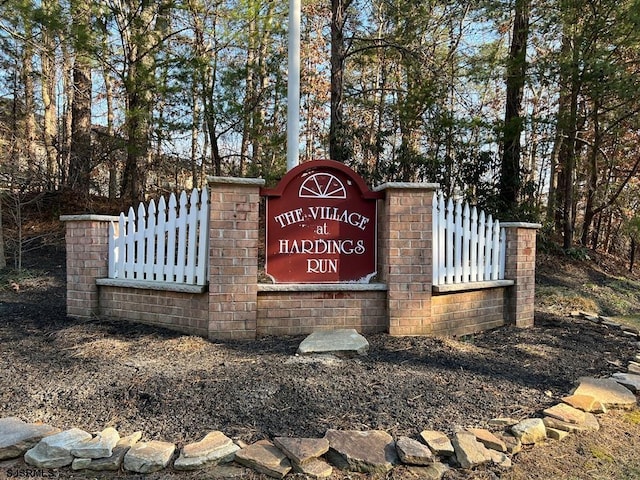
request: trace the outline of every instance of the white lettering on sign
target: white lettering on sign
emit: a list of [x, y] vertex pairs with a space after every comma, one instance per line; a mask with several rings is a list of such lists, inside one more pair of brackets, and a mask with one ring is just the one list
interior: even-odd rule
[[351, 212], [345, 209], [340, 209], [336, 207], [320, 206], [310, 206], [306, 215], [302, 208], [293, 209], [275, 216], [274, 219], [282, 228], [293, 224], [302, 222], [309, 218], [316, 220], [332, 220], [351, 225], [363, 231], [366, 229], [366, 225], [370, 222], [369, 218], [357, 212]]
[[274, 220], [280, 224], [281, 228], [283, 228], [286, 226], [304, 221], [303, 210], [302, 208], [296, 208], [298, 209], [291, 210], [278, 215], [274, 217]]
[[337, 273], [338, 269], [338, 259], [318, 259], [312, 258], [307, 260], [307, 273], [318, 273], [322, 274], [331, 273]]
[[311, 255], [316, 254], [333, 254], [350, 255], [355, 254], [360, 255], [364, 254], [366, 249], [364, 240], [340, 239], [336, 240], [318, 239], [313, 240], [309, 239], [295, 240], [279, 239], [279, 254], [307, 254]]
[[311, 217], [315, 220], [333, 220], [349, 224], [364, 231], [367, 223], [369, 223], [369, 218], [362, 215], [356, 212], [350, 212], [346, 209], [341, 211], [339, 208], [335, 207], [324, 206], [312, 207], [308, 207]]

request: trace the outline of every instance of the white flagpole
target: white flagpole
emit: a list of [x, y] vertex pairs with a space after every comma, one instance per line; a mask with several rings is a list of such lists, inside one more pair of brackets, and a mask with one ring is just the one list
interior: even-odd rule
[[288, 44], [288, 82], [287, 89], [288, 93], [287, 120], [287, 171], [295, 167], [299, 164], [299, 145], [300, 123], [299, 117], [300, 103], [300, 34], [301, 12], [301, 0], [289, 0], [289, 21]]

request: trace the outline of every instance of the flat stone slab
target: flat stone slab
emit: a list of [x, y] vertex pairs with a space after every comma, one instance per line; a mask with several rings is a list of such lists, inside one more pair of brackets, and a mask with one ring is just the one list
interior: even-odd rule
[[425, 445], [411, 438], [404, 436], [400, 436], [396, 442], [396, 448], [399, 458], [404, 464], [413, 465], [428, 465], [434, 463], [435, 459], [431, 450]]
[[573, 393], [575, 395], [590, 395], [606, 407], [611, 408], [617, 408], [630, 409], [635, 407], [637, 403], [635, 395], [628, 389], [620, 384], [615, 380], [609, 378], [605, 379], [598, 379], [591, 377], [581, 377], [579, 380], [579, 385]]
[[215, 465], [232, 461], [240, 447], [234, 444], [232, 440], [219, 431], [214, 431], [209, 433], [201, 440], [197, 442], [185, 445], [179, 457], [174, 463], [175, 470], [195, 470], [203, 467], [207, 465]]
[[347, 356], [366, 355], [369, 348], [369, 344], [365, 337], [361, 335], [354, 329], [340, 329], [338, 330], [333, 330], [313, 332], [302, 341], [298, 349], [298, 354], [302, 355], [321, 354], [331, 354], [339, 356]]
[[450, 456], [454, 455], [454, 448], [449, 438], [443, 432], [431, 430], [425, 430], [420, 433], [420, 436], [425, 443], [431, 450], [434, 454], [444, 456]]
[[93, 438], [91, 434], [78, 428], [73, 428], [44, 438], [31, 449], [26, 452], [24, 458], [26, 463], [33, 466], [41, 468], [57, 468], [71, 465], [74, 459], [71, 453], [72, 447], [79, 442], [85, 440]]
[[440, 480], [450, 468], [447, 464], [436, 462], [427, 466], [405, 466], [395, 467], [399, 474], [394, 474], [393, 478], [396, 478], [404, 480]]
[[259, 472], [275, 478], [283, 478], [292, 468], [290, 461], [282, 451], [275, 447], [273, 443], [267, 440], [262, 440], [241, 449], [237, 452], [235, 457], [235, 461]]
[[611, 378], [633, 392], [640, 392], [640, 375], [635, 374], [631, 373], [625, 373], [619, 372], [613, 374]]
[[514, 454], [519, 453], [522, 449], [522, 443], [517, 437], [512, 434], [508, 432], [496, 432], [496, 437], [503, 442], [506, 447], [506, 451], [510, 454]]
[[573, 407], [564, 403], [559, 403], [542, 411], [546, 416], [552, 417], [567, 423], [578, 424], [583, 424], [586, 419], [586, 412]]
[[154, 441], [136, 443], [128, 450], [124, 457], [124, 469], [139, 473], [150, 473], [159, 471], [167, 467], [175, 451], [175, 444], [166, 442], [153, 440]]
[[476, 440], [476, 436], [470, 432], [459, 432], [454, 434], [452, 441], [455, 451], [455, 455], [462, 468], [469, 469], [492, 461], [492, 456], [488, 449], [480, 442]]
[[302, 465], [320, 457], [329, 451], [329, 441], [325, 438], [303, 438], [281, 437], [277, 437], [273, 439], [274, 445], [282, 451], [294, 464]]
[[585, 422], [578, 424], [565, 422], [556, 418], [550, 417], [544, 417], [543, 421], [546, 427], [574, 433], [588, 431], [597, 431], [600, 427], [596, 417], [591, 413], [585, 412]]
[[74, 457], [90, 459], [106, 458], [111, 456], [113, 450], [120, 439], [120, 435], [115, 428], [109, 427], [97, 434], [92, 438], [81, 441], [72, 446], [71, 453]]
[[330, 443], [330, 448], [327, 456], [330, 462], [341, 469], [365, 473], [385, 473], [391, 470], [398, 460], [395, 443], [392, 437], [386, 432], [380, 430], [362, 431], [352, 431], [328, 430], [324, 436]]
[[598, 401], [593, 397], [589, 395], [572, 395], [561, 398], [561, 401], [577, 409], [581, 410], [585, 412], [596, 413], [606, 413], [606, 407], [602, 403]]
[[487, 429], [473, 428], [469, 428], [468, 431], [475, 435], [477, 441], [481, 442], [487, 448], [495, 450], [499, 452], [507, 452], [507, 447], [505, 442]]
[[511, 427], [511, 431], [515, 437], [519, 439], [523, 445], [532, 444], [544, 441], [547, 437], [545, 424], [542, 419], [536, 418], [532, 418], [530, 419], [526, 419]]
[[333, 467], [322, 459], [315, 458], [301, 465], [302, 464], [293, 463], [293, 471], [305, 475], [305, 478], [316, 479], [326, 478], [331, 476], [333, 472]]
[[94, 471], [116, 471], [120, 470], [126, 454], [130, 448], [132, 446], [140, 440], [142, 436], [142, 432], [139, 431], [125, 437], [121, 437], [112, 451], [112, 455], [106, 458], [90, 459], [90, 462], [86, 462], [87, 459], [83, 459], [75, 458], [71, 468], [77, 470], [86, 469]]
[[16, 417], [0, 418], [0, 460], [10, 459], [19, 457], [35, 445], [43, 438], [60, 432], [60, 430], [45, 424], [39, 424], [27, 423]]

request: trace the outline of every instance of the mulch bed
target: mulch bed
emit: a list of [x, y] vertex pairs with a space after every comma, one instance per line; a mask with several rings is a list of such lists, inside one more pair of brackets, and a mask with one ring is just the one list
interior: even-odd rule
[[112, 425], [124, 435], [141, 429], [146, 439], [168, 440], [179, 444], [198, 440], [211, 430], [220, 430], [232, 438], [248, 442], [276, 436], [323, 436], [327, 429], [383, 429], [394, 435], [416, 436], [422, 429], [437, 429], [451, 434], [456, 425], [484, 427], [489, 419], [500, 416], [530, 417], [572, 391], [579, 376], [606, 376], [635, 355], [635, 343], [618, 333], [587, 321], [538, 313], [534, 328], [520, 329], [508, 326], [462, 339], [369, 335], [370, 353], [364, 357], [349, 359], [298, 357], [295, 352], [303, 337], [265, 338], [254, 341], [214, 342], [161, 329], [115, 321], [80, 321], [65, 317], [63, 262], [53, 260], [48, 267], [50, 281], [0, 291], [0, 417], [17, 416], [26, 421], [42, 421], [61, 428], [78, 427], [93, 432]]

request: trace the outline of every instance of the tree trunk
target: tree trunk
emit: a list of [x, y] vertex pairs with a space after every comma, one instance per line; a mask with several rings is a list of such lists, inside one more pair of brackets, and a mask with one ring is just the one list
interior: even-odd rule
[[592, 116], [593, 126], [593, 132], [594, 138], [589, 157], [588, 170], [588, 178], [586, 184], [586, 202], [582, 229], [581, 242], [581, 246], [587, 246], [588, 242], [588, 238], [592, 223], [594, 218], [597, 213], [594, 206], [595, 202], [596, 191], [598, 180], [598, 157], [601, 140], [601, 134], [599, 120], [599, 100], [594, 100]]
[[562, 50], [565, 64], [561, 68], [560, 84], [563, 91], [562, 95], [566, 95], [566, 101], [559, 105], [557, 127], [561, 141], [558, 153], [558, 195], [559, 219], [560, 226], [563, 233], [563, 247], [566, 251], [573, 246], [574, 220], [574, 181], [576, 165], [576, 149], [578, 94], [580, 90], [578, 56], [577, 46], [572, 45], [572, 39], [564, 35], [562, 41]]
[[89, 29], [90, 19], [89, 4], [75, 3], [72, 5], [75, 20], [81, 27], [78, 36], [75, 41], [75, 47], [76, 55], [73, 67], [73, 80], [74, 96], [72, 108], [71, 147], [70, 153], [69, 176], [69, 184], [83, 202], [88, 202], [90, 187], [90, 176], [92, 165], [91, 113], [92, 101], [92, 82], [91, 63], [84, 44]]
[[343, 116], [343, 105], [344, 73], [346, 54], [346, 48], [344, 34], [344, 30], [346, 19], [346, 12], [352, 0], [331, 0], [331, 53], [330, 57], [331, 71], [330, 100], [329, 154], [331, 159], [343, 162], [347, 160], [348, 154], [348, 149], [345, 137], [345, 128]]
[[163, 10], [169, 7], [163, 3], [159, 4], [150, 0], [136, 2], [132, 2], [129, 7], [132, 17], [128, 26], [130, 42], [128, 46], [126, 62], [128, 69], [124, 83], [127, 100], [125, 127], [127, 139], [127, 153], [121, 186], [121, 196], [134, 204], [143, 200], [144, 195], [146, 172], [152, 153], [151, 137], [152, 131], [152, 115], [154, 103], [156, 61], [155, 54], [161, 43], [161, 30], [164, 25], [163, 15], [167, 13]]
[[526, 73], [526, 51], [528, 39], [530, 0], [516, 0], [511, 46], [507, 66], [506, 93], [506, 102], [503, 137], [503, 153], [502, 157], [499, 188], [502, 211], [512, 213], [518, 203], [521, 184], [520, 169], [521, 146], [520, 141], [523, 130], [523, 120], [521, 116], [521, 112]]
[[[51, 28], [43, 29], [41, 58], [42, 80], [42, 96], [44, 107], [44, 124], [43, 139], [45, 148], [46, 162], [46, 174], [45, 183], [48, 189], [52, 190], [57, 186], [58, 144], [58, 123], [56, 93], [56, 89], [58, 77], [56, 72], [55, 51], [55, 44]], [[53, 5], [50, 0], [45, 0], [42, 5], [44, 10], [48, 15], [53, 16]]]

